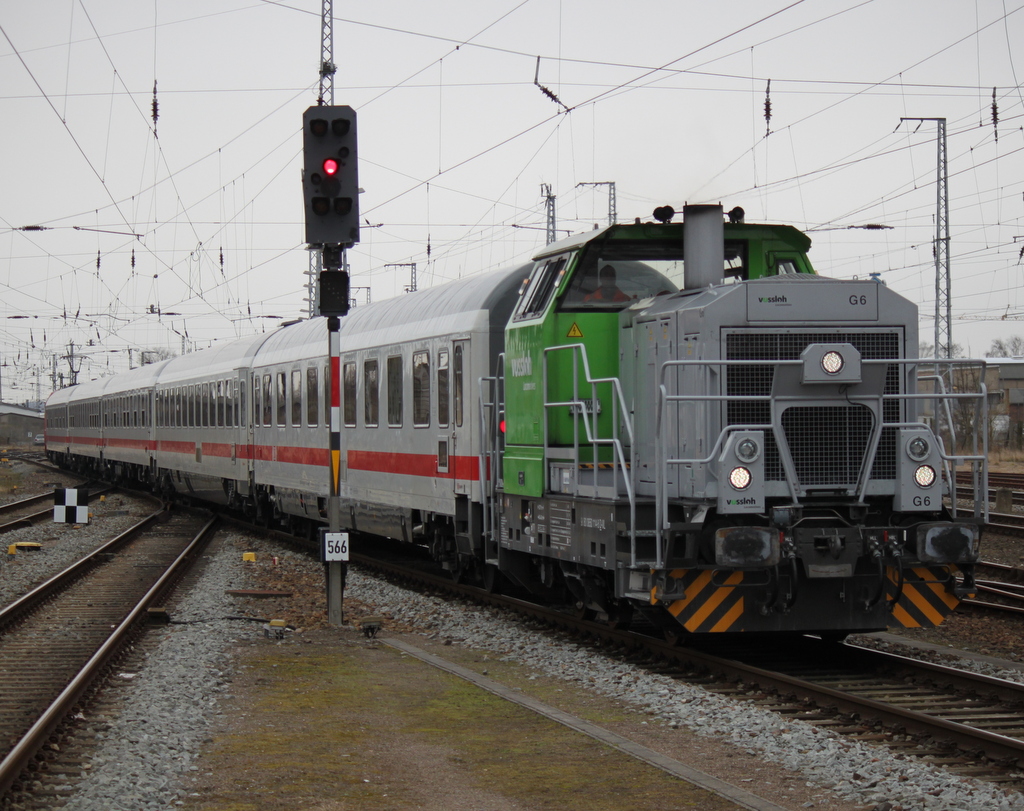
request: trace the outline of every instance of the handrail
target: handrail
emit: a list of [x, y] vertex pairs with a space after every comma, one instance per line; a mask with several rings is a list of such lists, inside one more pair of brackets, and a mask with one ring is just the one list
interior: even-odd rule
[[[709, 376], [713, 368], [762, 366], [781, 367], [801, 367], [803, 360], [741, 359], [680, 359], [664, 361], [659, 368], [658, 395], [655, 411], [655, 485], [656, 547], [658, 562], [662, 563], [663, 534], [668, 528], [668, 467], [688, 464], [700, 466], [713, 462], [729, 433], [741, 430], [760, 430], [771, 434], [780, 448], [777, 432], [782, 428], [772, 423], [722, 426], [707, 455], [688, 458], [668, 456], [664, 433], [669, 403], [786, 402], [807, 401], [807, 394], [765, 395], [694, 394], [668, 394], [667, 378], [669, 369], [691, 367], [704, 372], [703, 391], [714, 391]], [[981, 430], [981, 453], [977, 452], [979, 427], [986, 424], [988, 411], [987, 388], [983, 380], [985, 361], [972, 359], [947, 359], [943, 365], [981, 367], [978, 392], [947, 392], [941, 376], [924, 376], [919, 380], [937, 380], [937, 391], [932, 393], [890, 393], [859, 395], [846, 392], [843, 396], [845, 402], [865, 404], [870, 402], [931, 400], [942, 405], [953, 448], [947, 453], [940, 433], [933, 431], [939, 442], [938, 451], [943, 465], [955, 516], [956, 512], [956, 487], [951, 465], [970, 464], [976, 491], [987, 492], [988, 473], [987, 468], [988, 439], [986, 431]], [[950, 402], [956, 400], [975, 400], [975, 418], [972, 425], [973, 453], [956, 453], [955, 425], [950, 410]], [[921, 359], [861, 359], [862, 366], [920, 366]], [[873, 428], [872, 437], [876, 439], [882, 428], [930, 428], [922, 422], [902, 422], [882, 422]], [[989, 506], [984, 500], [982, 511], [975, 505], [975, 516], [988, 520]], [[858, 494], [862, 499], [868, 483], [868, 477], [864, 475], [858, 485]], [[798, 498], [787, 471], [785, 481], [795, 502]], [[872, 459], [877, 449], [877, 442], [871, 442], [869, 449]], [[708, 422], [707, 414], [701, 420]]]
[[[478, 391], [480, 443], [478, 457], [478, 478], [481, 487], [482, 525], [485, 561], [497, 563], [498, 520], [496, 485], [503, 479], [502, 466], [503, 436], [498, 422], [504, 405], [504, 364], [505, 356], [502, 352], [498, 357], [495, 375], [478, 378]], [[495, 555], [489, 554], [490, 544], [494, 545]], [[485, 397], [485, 386], [490, 390], [490, 397]], [[488, 411], [492, 412], [488, 422]]]
[[[544, 461], [546, 469], [550, 450], [548, 421], [551, 410], [555, 408], [568, 407], [573, 420], [573, 454], [578, 465], [580, 441], [579, 425], [582, 420], [586, 443], [592, 445], [593, 469], [593, 488], [598, 489], [598, 446], [611, 446], [613, 453], [613, 488], [617, 494], [620, 474], [626, 491], [630, 512], [629, 529], [632, 567], [636, 565], [636, 499], [633, 478], [633, 466], [627, 462], [622, 441], [618, 436], [620, 420], [625, 427], [631, 453], [635, 455], [635, 444], [633, 427], [620, 379], [616, 377], [593, 378], [591, 374], [586, 346], [579, 343], [544, 348], [542, 378], [545, 415], [543, 427]], [[572, 351], [572, 399], [565, 401], [548, 401], [549, 386], [548, 367], [549, 355], [566, 351]], [[612, 436], [604, 439], [598, 435], [598, 408], [589, 408], [580, 397], [580, 359], [585, 380], [591, 389], [590, 403], [597, 404], [598, 385], [611, 385], [613, 391], [611, 420]], [[574, 495], [578, 494], [579, 480], [574, 480]]]

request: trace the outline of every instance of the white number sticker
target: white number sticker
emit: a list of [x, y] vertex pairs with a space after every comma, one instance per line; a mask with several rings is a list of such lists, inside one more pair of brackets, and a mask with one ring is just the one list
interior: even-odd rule
[[342, 561], [347, 562], [349, 559], [349, 534], [346, 532], [323, 532], [323, 560], [327, 562]]

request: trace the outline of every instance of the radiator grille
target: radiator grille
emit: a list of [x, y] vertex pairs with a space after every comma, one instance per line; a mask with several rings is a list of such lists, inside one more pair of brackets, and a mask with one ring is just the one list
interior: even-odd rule
[[782, 413], [782, 426], [793, 460], [798, 480], [805, 486], [852, 486], [856, 484], [860, 473], [861, 463], [867, 450], [874, 419], [869, 409], [862, 405], [849, 406], [791, 407]]
[[[871, 429], [871, 412], [863, 406], [829, 406], [810, 408], [790, 408], [783, 414], [783, 427], [803, 486], [851, 485], [856, 482]], [[761, 332], [747, 331], [726, 334], [726, 360], [797, 360], [808, 345], [819, 343], [848, 343], [856, 347], [864, 360], [900, 357], [900, 337], [898, 332]], [[748, 366], [729, 366], [726, 373], [726, 394], [739, 397], [770, 395], [774, 376], [774, 367], [759, 364]], [[896, 428], [883, 428], [871, 473], [871, 479], [896, 479]], [[771, 408], [768, 402], [734, 402], [727, 403], [727, 424], [771, 424]], [[784, 480], [784, 472], [774, 437], [767, 435], [765, 452], [765, 472], [769, 480]], [[887, 367], [885, 394], [900, 393], [900, 368], [893, 363]], [[900, 422], [901, 408], [899, 401], [886, 401], [883, 406], [883, 424]]]

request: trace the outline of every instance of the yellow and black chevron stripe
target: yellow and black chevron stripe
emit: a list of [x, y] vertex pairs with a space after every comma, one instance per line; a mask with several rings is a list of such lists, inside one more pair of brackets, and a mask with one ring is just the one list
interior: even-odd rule
[[[928, 628], [940, 625], [959, 603], [959, 599], [946, 588], [953, 573], [952, 567], [917, 567], [904, 571], [904, 583], [899, 601], [893, 608], [892, 616], [895, 623], [903, 627], [912, 628]], [[898, 576], [896, 569], [888, 567], [887, 575], [892, 584], [889, 590], [890, 595], [894, 595]]]
[[744, 573], [740, 571], [731, 572], [722, 585], [712, 582], [714, 570], [675, 570], [670, 575], [677, 580], [677, 585], [685, 587], [685, 598], [673, 601], [668, 607], [668, 611], [691, 633], [717, 633], [741, 630], [740, 621], [744, 613], [744, 601], [743, 590], [735, 588], [744, 580]]

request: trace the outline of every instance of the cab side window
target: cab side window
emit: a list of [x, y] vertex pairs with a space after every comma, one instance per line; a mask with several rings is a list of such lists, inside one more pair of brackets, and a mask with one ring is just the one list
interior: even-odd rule
[[566, 254], [545, 260], [537, 265], [521, 294], [514, 320], [523, 320], [537, 317], [543, 314], [565, 271], [570, 255]]

